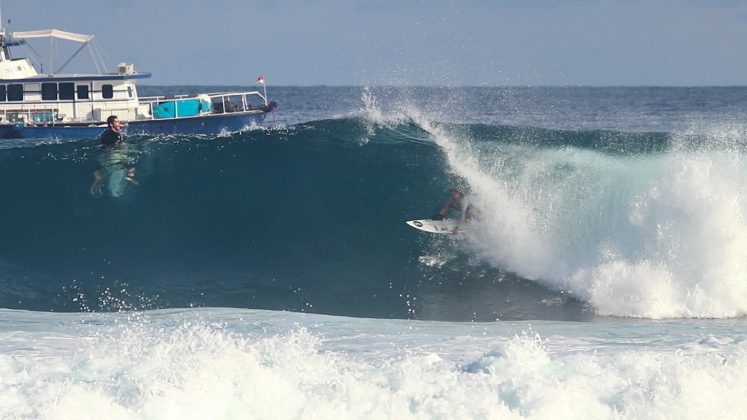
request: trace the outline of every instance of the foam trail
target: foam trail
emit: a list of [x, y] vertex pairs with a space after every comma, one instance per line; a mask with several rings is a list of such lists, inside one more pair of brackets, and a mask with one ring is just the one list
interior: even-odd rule
[[592, 304], [598, 314], [655, 318], [678, 317], [734, 317], [747, 314], [747, 234], [745, 223], [747, 215], [747, 159], [742, 151], [715, 147], [675, 148], [663, 154], [610, 156], [592, 150], [575, 148], [551, 149], [489, 141], [478, 142], [458, 132], [435, 125], [414, 111], [413, 119], [432, 135], [446, 155], [450, 170], [469, 184], [483, 217], [470, 241], [475, 251], [483, 260], [554, 288], [567, 291]]

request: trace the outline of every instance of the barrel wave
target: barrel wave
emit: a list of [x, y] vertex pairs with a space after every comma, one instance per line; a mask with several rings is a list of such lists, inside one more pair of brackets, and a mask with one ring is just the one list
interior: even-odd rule
[[[218, 137], [132, 137], [128, 154], [137, 169], [137, 184], [126, 183], [122, 195], [91, 194], [92, 175], [100, 161], [96, 140], [0, 149], [0, 226], [0, 308], [63, 311], [101, 311], [199, 306], [288, 310], [363, 317], [450, 320], [541, 319], [581, 320], [601, 316], [658, 318], [679, 317], [732, 317], [747, 314], [747, 236], [745, 232], [747, 151], [727, 134], [707, 136], [586, 130], [557, 130], [511, 126], [433, 122], [414, 110], [388, 118], [370, 112]], [[481, 214], [458, 238], [425, 235], [406, 226], [404, 220], [428, 217], [440, 209], [452, 184], [466, 188]]]

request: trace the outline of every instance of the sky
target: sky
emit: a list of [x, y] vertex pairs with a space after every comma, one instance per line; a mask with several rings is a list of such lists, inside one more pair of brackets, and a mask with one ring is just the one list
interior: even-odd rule
[[[2, 0], [3, 21], [10, 19], [10, 32], [52, 28], [95, 35], [97, 44], [113, 66], [122, 61], [135, 64], [137, 70], [152, 73], [153, 77], [140, 83], [156, 85], [252, 85], [261, 73], [273, 85], [533, 86], [688, 86], [747, 85], [747, 0], [184, 0]], [[80, 55], [73, 66], [91, 66], [90, 55]], [[15, 57], [28, 55], [22, 49], [15, 52]]]

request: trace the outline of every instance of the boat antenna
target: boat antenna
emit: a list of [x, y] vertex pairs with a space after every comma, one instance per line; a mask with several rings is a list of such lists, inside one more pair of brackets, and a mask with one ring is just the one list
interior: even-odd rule
[[3, 2], [4, 1], [0, 0], [0, 33], [7, 38], [6, 32], [6, 28], [7, 29], [9, 29], [11, 22], [11, 18], [7, 19], [7, 28], [6, 27], [5, 22], [2, 17]]
[[10, 33], [10, 29], [11, 19], [7, 19], [7, 27], [5, 21], [3, 21], [2, 12], [2, 0], [0, 0], [0, 41], [2, 41], [0, 56], [0, 61], [11, 60], [11, 53], [9, 47], [12, 43], [12, 37]]

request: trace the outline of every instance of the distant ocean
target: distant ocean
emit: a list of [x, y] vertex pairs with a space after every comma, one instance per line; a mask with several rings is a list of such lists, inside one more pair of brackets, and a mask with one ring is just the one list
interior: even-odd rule
[[[138, 183], [124, 185], [120, 193], [90, 191], [99, 154], [96, 139], [25, 141], [0, 139], [0, 418], [39, 419], [247, 418], [372, 419], [442, 418], [747, 419], [747, 102], [747, 87], [653, 88], [646, 87], [400, 88], [268, 86], [268, 95], [279, 104], [264, 126], [213, 136], [127, 137]], [[426, 234], [406, 226], [405, 220], [430, 217], [440, 209], [453, 185], [462, 187], [481, 213], [459, 236]], [[140, 95], [228, 90], [228, 86], [140, 87]]]

